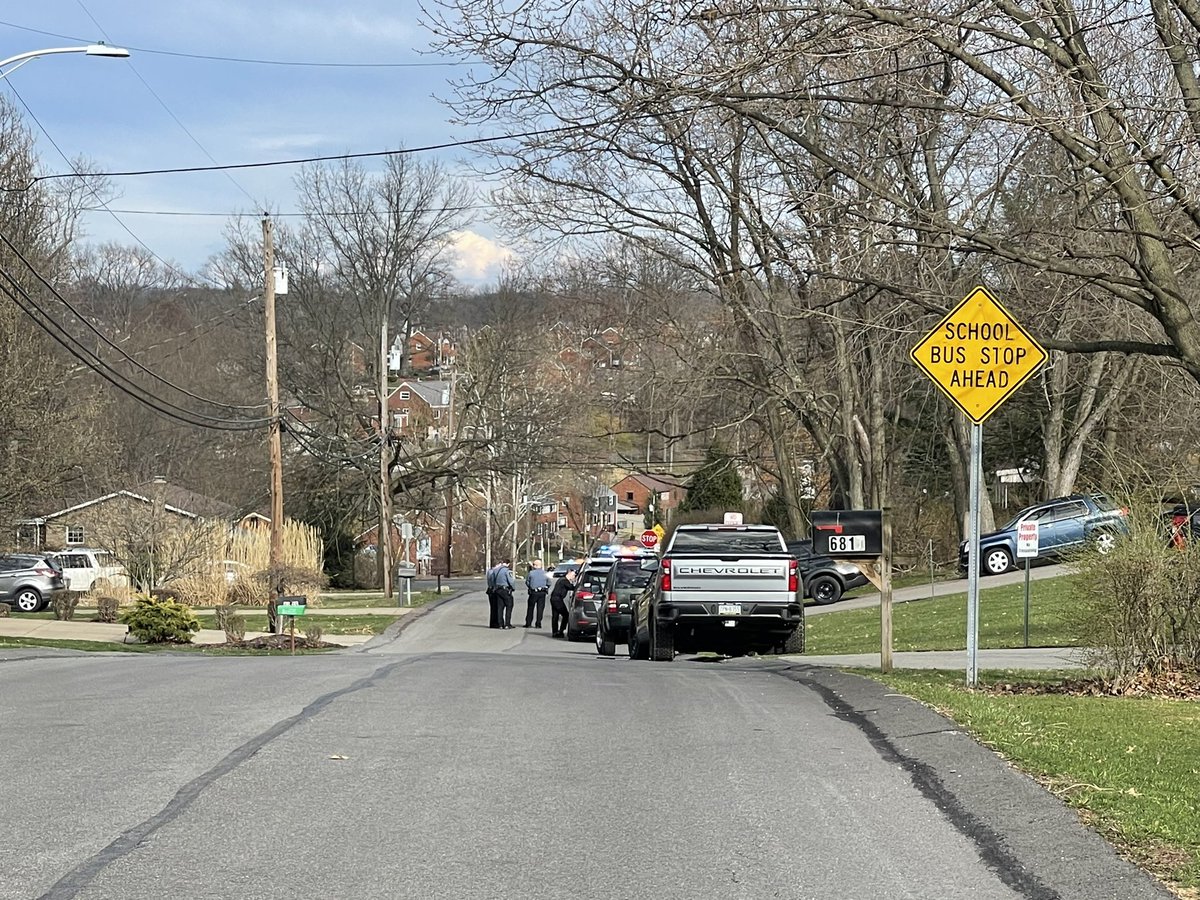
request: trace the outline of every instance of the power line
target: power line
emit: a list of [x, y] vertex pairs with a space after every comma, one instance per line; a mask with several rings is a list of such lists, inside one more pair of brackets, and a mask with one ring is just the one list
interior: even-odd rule
[[[195, 136], [142, 75], [131, 59], [128, 64], [130, 69], [151, 95], [168, 115], [211, 163], [216, 164], [216, 160], [200, 140]], [[106, 39], [111, 42], [111, 38], [82, 0], [76, 0], [77, 4]], [[228, 181], [236, 188], [249, 200], [252, 207], [258, 205], [255, 199], [229, 172], [223, 173]]]
[[80, 321], [105, 344], [112, 348], [135, 367], [166, 386], [199, 401], [213, 406], [236, 410], [251, 410], [262, 409], [266, 404], [248, 405], [231, 404], [203, 397], [175, 384], [168, 379], [151, 370], [127, 352], [93, 324], [42, 275], [22, 253], [20, 249], [4, 234], [0, 231], [0, 241], [16, 256], [51, 295], [60, 302]]
[[[233, 418], [214, 416], [178, 405], [148, 390], [104, 360], [98, 353], [84, 346], [58, 321], [37, 302], [11, 271], [0, 265], [0, 291], [6, 295], [44, 331], [73, 357], [115, 387], [147, 406], [166, 416], [191, 425], [219, 430], [253, 430], [259, 428], [269, 420], [263, 418]], [[20, 257], [22, 262], [39, 281], [46, 285], [45, 280], [24, 257]], [[1, 232], [0, 237], [9, 249], [14, 246]]]
[[[87, 211], [104, 211], [140, 246], [164, 267], [188, 283], [197, 284], [196, 280], [191, 274], [183, 272], [155, 252], [117, 216], [99, 194], [99, 186], [89, 186], [88, 193], [101, 205], [97, 208], [92, 208]], [[67, 165], [75, 177], [86, 179], [92, 177], [87, 173], [81, 173], [76, 170], [75, 166], [13, 84], [9, 81], [8, 86], [46, 139]], [[214, 280], [208, 279], [211, 283], [216, 284]]]
[[[124, 44], [125, 48], [137, 53], [198, 60], [284, 67], [319, 68], [366, 69], [457, 67], [481, 63], [481, 60], [425, 61], [417, 62], [362, 62], [352, 63], [282, 60], [205, 54], [140, 47]], [[0, 25], [18, 30], [80, 43], [91, 43], [89, 39], [34, 28], [0, 20]]]

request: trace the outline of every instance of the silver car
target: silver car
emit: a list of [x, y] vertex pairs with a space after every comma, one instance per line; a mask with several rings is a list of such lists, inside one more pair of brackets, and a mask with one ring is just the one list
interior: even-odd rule
[[16, 611], [30, 613], [37, 612], [43, 609], [59, 594], [67, 589], [61, 568], [54, 559], [38, 555], [13, 554], [0, 557], [0, 602], [10, 603]]

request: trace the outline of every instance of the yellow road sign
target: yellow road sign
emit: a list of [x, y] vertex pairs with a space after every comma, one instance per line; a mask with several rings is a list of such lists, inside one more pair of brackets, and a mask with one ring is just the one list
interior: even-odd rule
[[911, 350], [911, 358], [974, 423], [982, 423], [1043, 364], [1047, 355], [1045, 351], [984, 287], [978, 287], [969, 294]]

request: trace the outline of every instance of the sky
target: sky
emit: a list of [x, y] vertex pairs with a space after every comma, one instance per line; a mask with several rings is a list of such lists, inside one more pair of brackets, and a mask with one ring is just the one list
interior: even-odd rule
[[[0, 16], [0, 59], [31, 51], [101, 42], [131, 50], [129, 59], [97, 58], [78, 53], [36, 58], [0, 79], [0, 92], [16, 104], [34, 134], [45, 171], [70, 172], [66, 159], [84, 158], [100, 172], [233, 164], [420, 147], [477, 137], [479, 133], [448, 125], [449, 110], [433, 97], [449, 95], [448, 80], [464, 67], [429, 52], [430, 35], [419, 24], [419, 7], [411, 0], [350, 0], [338, 3], [225, 0], [179, 3], [138, 0], [45, 0], [11, 5]], [[272, 210], [285, 215], [297, 209], [293, 181], [298, 165], [230, 171], [114, 178], [118, 196], [105, 209], [87, 213], [83, 224], [88, 241], [143, 245], [188, 272], [197, 272], [222, 246], [228, 216]], [[459, 278], [476, 287], [495, 279], [510, 253], [489, 229], [483, 208], [457, 241]], [[465, 177], [469, 150], [443, 150], [426, 153]], [[230, 59], [343, 65], [306, 66], [254, 64]]]

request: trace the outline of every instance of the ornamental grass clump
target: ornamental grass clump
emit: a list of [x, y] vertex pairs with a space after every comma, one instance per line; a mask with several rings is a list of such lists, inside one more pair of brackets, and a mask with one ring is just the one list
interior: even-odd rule
[[1173, 540], [1152, 506], [1130, 508], [1130, 533], [1106, 553], [1086, 553], [1077, 559], [1081, 575], [1074, 584], [1082, 643], [1092, 649], [1092, 663], [1109, 672], [1114, 688], [1122, 688], [1136, 681], [1171, 675], [1200, 676], [1200, 540], [1194, 537], [1184, 541]]
[[139, 596], [133, 608], [121, 615], [121, 621], [128, 625], [130, 633], [142, 643], [190, 643], [195, 632], [199, 631], [200, 624], [192, 610], [173, 599]]

